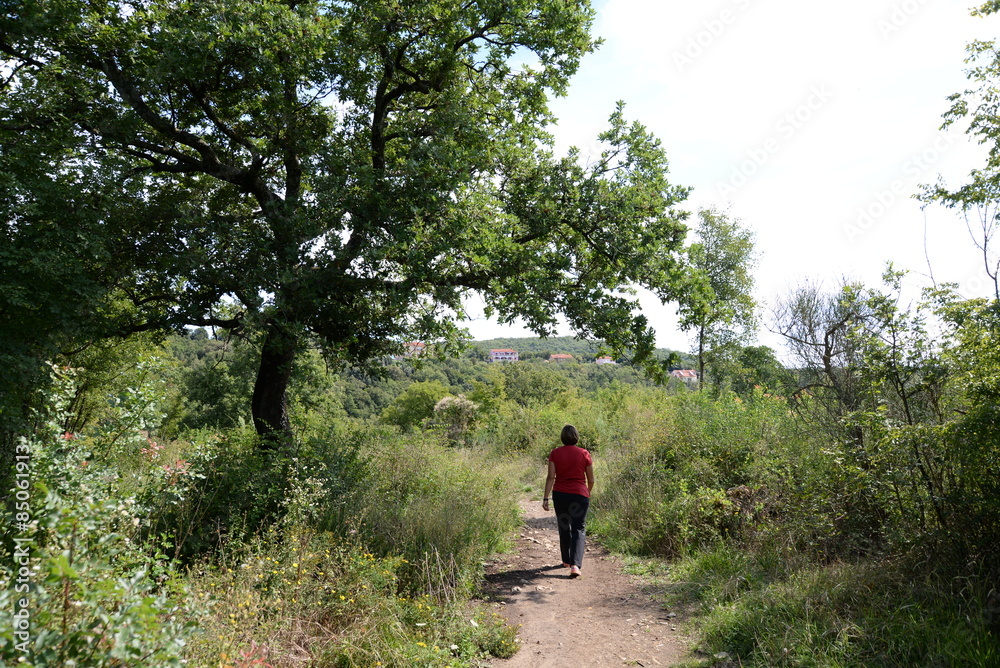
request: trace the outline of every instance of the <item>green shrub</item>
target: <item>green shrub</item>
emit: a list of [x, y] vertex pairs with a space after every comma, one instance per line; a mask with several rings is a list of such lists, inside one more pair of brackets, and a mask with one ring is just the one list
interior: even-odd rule
[[398, 426], [404, 430], [411, 430], [423, 422], [433, 417], [435, 405], [449, 393], [449, 389], [439, 381], [414, 382], [401, 394], [382, 412], [381, 422]]
[[136, 541], [144, 513], [134, 498], [114, 494], [115, 473], [86, 458], [88, 453], [72, 434], [61, 432], [73, 386], [72, 374], [56, 369], [50, 417], [38, 433], [22, 440], [20, 450], [34, 486], [19, 485], [16, 498], [24, 504], [13, 517], [18, 525], [4, 527], [5, 544], [15, 546], [0, 568], [0, 608], [7, 614], [26, 611], [28, 616], [0, 627], [0, 657], [5, 665], [59, 666], [181, 666], [183, 649], [200, 611], [189, 601], [188, 592], [169, 560]]
[[619, 412], [617, 417], [634, 425], [626, 446], [608, 449], [597, 487], [594, 527], [608, 542], [637, 553], [671, 556], [710, 546], [722, 539], [752, 540], [799, 501], [797, 493], [802, 475], [809, 475], [811, 462], [787, 460], [811, 449], [801, 447], [792, 427], [793, 419], [784, 400], [758, 391], [745, 400], [731, 393], [715, 399], [701, 393], [661, 394], [658, 401], [649, 399]]

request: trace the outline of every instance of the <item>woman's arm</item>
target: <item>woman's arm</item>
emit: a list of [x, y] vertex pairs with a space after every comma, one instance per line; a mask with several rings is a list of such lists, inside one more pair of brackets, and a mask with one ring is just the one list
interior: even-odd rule
[[549, 501], [556, 476], [556, 470], [555, 465], [552, 461], [548, 461], [548, 472], [545, 484], [543, 498], [543, 509], [547, 511], [549, 508]]
[[594, 486], [594, 473], [593, 464], [589, 464], [585, 469], [586, 477], [587, 481], [588, 491], [592, 491]]

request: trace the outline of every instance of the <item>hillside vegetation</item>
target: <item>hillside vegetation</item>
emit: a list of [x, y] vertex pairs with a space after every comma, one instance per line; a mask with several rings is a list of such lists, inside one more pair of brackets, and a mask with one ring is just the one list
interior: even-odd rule
[[[473, 358], [390, 362], [377, 377], [350, 370], [332, 373], [316, 355], [296, 366], [293, 410], [296, 438], [293, 451], [260, 450], [238, 399], [250, 384], [245, 346], [199, 333], [92, 351], [87, 368], [53, 367], [50, 399], [25, 445], [31, 454], [30, 521], [15, 536], [32, 542], [32, 583], [35, 589], [29, 664], [246, 666], [255, 665], [459, 666], [516, 652], [515, 631], [476, 597], [483, 559], [508, 545], [520, 494], [539, 495], [546, 455], [564, 423], [575, 423], [597, 463], [598, 477], [591, 528], [607, 545], [633, 557], [632, 568], [658, 586], [665, 604], [694, 606], [703, 650], [739, 657], [744, 665], [992, 665], [997, 661], [998, 484], [997, 352], [987, 341], [994, 318], [989, 304], [942, 300], [952, 327], [933, 357], [914, 364], [919, 347], [891, 349], [874, 339], [857, 339], [858, 364], [850, 370], [864, 399], [834, 424], [820, 369], [744, 369], [724, 386], [698, 392], [681, 384], [658, 386], [627, 365], [543, 362], [489, 364]], [[8, 664], [21, 657], [13, 626], [5, 628], [0, 652]], [[746, 382], [767, 372], [782, 380], [774, 388]], [[3, 587], [3, 606], [12, 610], [15, 589]]]

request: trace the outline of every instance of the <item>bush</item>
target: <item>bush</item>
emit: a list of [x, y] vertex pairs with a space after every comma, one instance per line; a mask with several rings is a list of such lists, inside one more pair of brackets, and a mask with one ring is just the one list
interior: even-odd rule
[[[18, 533], [5, 526], [6, 545], [14, 544], [19, 558], [9, 555], [0, 568], [0, 606], [6, 612], [25, 609], [29, 615], [17, 624], [0, 625], [0, 657], [5, 665], [57, 666], [181, 666], [185, 642], [192, 633], [199, 610], [188, 602], [188, 591], [169, 561], [135, 541], [144, 512], [134, 499], [114, 494], [115, 473], [89, 461], [86, 452], [71, 434], [62, 433], [66, 407], [74, 391], [70, 372], [55, 369], [55, 394], [51, 399], [51, 412], [44, 428], [30, 438], [22, 439], [20, 450], [35, 485], [18, 489], [25, 505], [17, 511]], [[17, 571], [7, 565], [17, 563]]]
[[714, 400], [704, 393], [662, 394], [658, 401], [646, 399], [621, 412], [619, 418], [635, 425], [625, 446], [609, 450], [597, 488], [594, 529], [615, 546], [641, 554], [673, 556], [710, 546], [723, 539], [751, 540], [770, 528], [765, 524], [787, 512], [791, 521], [799, 480], [789, 479], [808, 474], [808, 462], [785, 459], [800, 455], [791, 415], [784, 400], [758, 391], [745, 400], [731, 393]]

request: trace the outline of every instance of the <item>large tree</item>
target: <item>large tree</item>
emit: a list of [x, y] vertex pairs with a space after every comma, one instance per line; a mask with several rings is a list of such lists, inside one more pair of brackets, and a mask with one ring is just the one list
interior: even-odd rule
[[74, 253], [73, 236], [95, 247], [104, 299], [86, 304], [108, 334], [209, 325], [260, 334], [260, 362], [252, 399], [252, 416], [261, 435], [289, 433], [285, 398], [293, 360], [307, 343], [317, 342], [336, 359], [363, 362], [394, 351], [411, 337], [446, 342], [460, 338], [464, 299], [476, 291], [501, 322], [521, 318], [539, 334], [552, 333], [560, 315], [581, 335], [604, 339], [618, 355], [629, 349], [638, 362], [652, 361], [653, 333], [626, 287], [644, 284], [666, 301], [679, 299], [689, 278], [679, 252], [686, 229], [675, 206], [688, 192], [667, 182], [667, 157], [654, 137], [616, 110], [602, 139], [606, 151], [586, 161], [575, 151], [557, 159], [550, 148], [548, 97], [563, 93], [582, 56], [595, 49], [587, 0], [186, 0], [33, 0], [6, 4], [0, 23], [0, 48], [6, 57], [0, 112], [0, 147], [5, 162], [31, 166], [4, 179], [5, 241], [17, 247], [40, 225], [73, 231], [63, 252]]

